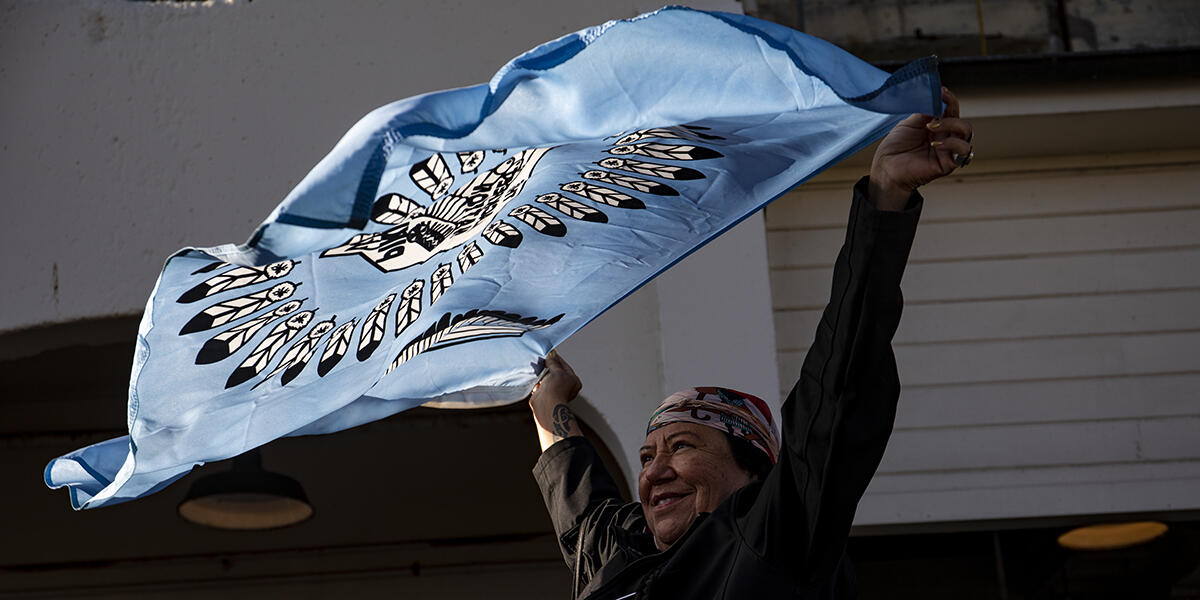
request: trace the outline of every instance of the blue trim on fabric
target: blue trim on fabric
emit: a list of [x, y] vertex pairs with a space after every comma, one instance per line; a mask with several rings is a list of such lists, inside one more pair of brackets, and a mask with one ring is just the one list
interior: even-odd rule
[[91, 476], [98, 482], [102, 484], [102, 487], [106, 487], [111, 484], [111, 480], [105, 477], [84, 461], [78, 457], [69, 458], [78, 464]]
[[[313, 228], [322, 229], [340, 229], [352, 226], [344, 222], [339, 222], [313, 218], [296, 215], [282, 214], [275, 219], [274, 222]], [[262, 238], [264, 226], [260, 231], [256, 231], [255, 235], [247, 245], [254, 246]], [[357, 213], [357, 199], [354, 212]]]
[[533, 70], [545, 70], [559, 65], [571, 58], [586, 48], [587, 44], [576, 35], [574, 39], [564, 43], [558, 47], [541, 55], [532, 56], [522, 60], [513, 61], [513, 65], [519, 68]]
[[380, 143], [370, 158], [361, 178], [356, 194], [349, 222], [344, 226], [361, 230], [368, 224], [371, 210], [386, 166], [386, 162], [389, 154], [387, 144]]

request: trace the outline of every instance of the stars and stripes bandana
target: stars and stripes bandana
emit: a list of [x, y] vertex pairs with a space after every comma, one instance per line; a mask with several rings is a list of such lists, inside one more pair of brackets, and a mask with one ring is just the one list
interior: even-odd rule
[[680, 391], [666, 398], [652, 414], [647, 427], [646, 434], [671, 423], [682, 422], [697, 424], [717, 429], [745, 440], [766, 454], [772, 465], [777, 461], [780, 444], [780, 438], [769, 407], [764, 401], [755, 396], [727, 388], [715, 387], [700, 387]]
[[748, 16], [669, 8], [628, 20], [610, 22], [544, 44], [507, 63], [488, 84], [421, 95], [381, 107], [361, 120], [287, 197], [244, 245], [183, 249], [167, 260], [141, 320], [128, 401], [128, 435], [81, 449], [49, 462], [44, 477], [50, 487], [68, 486], [74, 507], [95, 507], [147, 495], [176, 480], [197, 464], [231, 457], [281, 436], [335, 432], [418, 406], [487, 406], [520, 400], [535, 383], [538, 358], [635, 289], [792, 187], [874, 141], [910, 112], [941, 113], [940, 84], [933, 58], [915, 62], [889, 75], [820, 40]]

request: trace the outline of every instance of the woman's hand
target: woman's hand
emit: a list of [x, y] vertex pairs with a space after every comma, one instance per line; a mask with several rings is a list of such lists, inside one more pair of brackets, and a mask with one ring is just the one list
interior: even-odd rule
[[942, 87], [942, 99], [946, 105], [943, 117], [939, 119], [928, 115], [914, 114], [899, 123], [882, 141], [876, 151], [870, 173], [870, 198], [880, 210], [903, 210], [916, 188], [948, 174], [966, 163], [960, 162], [971, 153], [972, 128], [969, 122], [959, 118], [959, 101], [948, 89]]
[[582, 434], [574, 416], [567, 404], [577, 396], [582, 387], [581, 381], [570, 366], [554, 350], [546, 356], [542, 377], [532, 390], [529, 401], [538, 431], [539, 441], [543, 451], [556, 442], [568, 437]]

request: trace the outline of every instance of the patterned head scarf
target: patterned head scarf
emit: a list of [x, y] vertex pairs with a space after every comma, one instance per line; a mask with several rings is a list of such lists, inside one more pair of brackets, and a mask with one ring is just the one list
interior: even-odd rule
[[700, 387], [680, 391], [666, 398], [653, 413], [647, 427], [647, 434], [670, 423], [681, 422], [693, 423], [714, 428], [745, 440], [766, 454], [773, 465], [776, 461], [780, 444], [779, 436], [768, 405], [760, 398], [731, 389], [716, 387]]

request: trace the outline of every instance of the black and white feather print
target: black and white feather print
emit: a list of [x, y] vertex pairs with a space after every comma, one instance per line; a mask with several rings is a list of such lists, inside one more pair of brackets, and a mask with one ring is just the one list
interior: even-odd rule
[[596, 223], [608, 223], [607, 215], [596, 209], [577, 201], [565, 197], [560, 194], [551, 192], [536, 197], [536, 202], [541, 203], [571, 218]]
[[217, 260], [201, 267], [191, 273], [192, 276], [213, 271], [217, 269], [229, 266], [229, 263]]
[[649, 176], [675, 180], [694, 180], [704, 178], [703, 174], [696, 170], [686, 167], [653, 163], [631, 159], [609, 157], [598, 162], [599, 166], [609, 169], [616, 169]]
[[699, 141], [716, 141], [723, 140], [723, 137], [703, 133], [709, 128], [693, 126], [683, 126], [665, 127], [645, 129], [618, 136], [617, 145], [623, 145], [651, 138], [681, 139]]
[[414, 182], [434, 200], [441, 198], [452, 187], [454, 179], [445, 161], [440, 154], [435, 153], [430, 158], [413, 166], [410, 171], [410, 176]]
[[483, 252], [475, 241], [471, 241], [458, 255], [457, 260], [461, 272], [464, 273], [473, 266], [478, 263], [483, 256]]
[[419, 210], [423, 210], [423, 206], [411, 199], [397, 193], [389, 193], [376, 200], [372, 207], [371, 220], [382, 224], [393, 225], [402, 221], [411, 214]]
[[252, 314], [274, 303], [291, 297], [299, 283], [282, 282], [270, 288], [228, 300], [216, 303], [204, 309], [192, 317], [181, 329], [180, 335], [185, 335], [218, 327]]
[[480, 310], [473, 310], [457, 315], [446, 313], [435, 323], [423, 333], [404, 347], [389, 366], [388, 373], [419, 354], [479, 340], [521, 336], [527, 332], [548, 327], [559, 321], [564, 315], [560, 314], [549, 319], [539, 319], [500, 311]]
[[567, 231], [566, 227], [560, 220], [539, 208], [529, 204], [524, 204], [511, 211], [509, 215], [523, 222], [532, 227], [539, 233], [555, 237], [562, 237], [566, 235]]
[[284, 317], [299, 309], [302, 304], [303, 300], [290, 300], [269, 313], [262, 315], [244, 323], [235, 326], [214, 336], [205, 342], [197, 354], [195, 362], [199, 365], [215, 363], [231, 356], [235, 353], [251, 339], [265, 326], [273, 320]]
[[[284, 260], [261, 267], [241, 267], [214, 260], [191, 274], [210, 276], [179, 296], [178, 303], [188, 303], [248, 288], [234, 297], [214, 300], [191, 316], [180, 332], [181, 336], [225, 327], [206, 341], [196, 355], [196, 364], [208, 365], [237, 356], [237, 365], [229, 373], [225, 388], [232, 388], [258, 378], [255, 388], [275, 379], [284, 387], [296, 380], [316, 356], [316, 375], [324, 378], [340, 365], [359, 334], [355, 353], [359, 362], [371, 359], [385, 340], [389, 315], [396, 306], [393, 336], [398, 341], [455, 283], [454, 263], [463, 277], [483, 259], [491, 245], [518, 249], [526, 233], [561, 238], [572, 236], [563, 218], [579, 223], [578, 227], [607, 226], [610, 216], [596, 205], [625, 209], [646, 209], [648, 197], [674, 196], [680, 193], [665, 181], [682, 182], [705, 178], [700, 170], [670, 162], [703, 160], [723, 156], [703, 143], [723, 139], [698, 126], [670, 126], [621, 134], [594, 159], [596, 167], [579, 173], [581, 180], [558, 180], [560, 192], [547, 192], [521, 204], [518, 200], [540, 160], [553, 148], [489, 151], [507, 155], [490, 169], [482, 168], [490, 152], [485, 150], [431, 155], [410, 166], [408, 180], [431, 199], [426, 203], [392, 190], [380, 195], [371, 207], [371, 221], [388, 229], [356, 233], [344, 242], [321, 253], [321, 259], [357, 255], [385, 274], [425, 264], [440, 253], [453, 251], [454, 260], [439, 262], [428, 278], [417, 276], [401, 293], [390, 292], [371, 309], [338, 325], [335, 316], [315, 323], [318, 307], [300, 310], [307, 299], [293, 300], [299, 281], [271, 281], [286, 278], [300, 261]], [[408, 340], [389, 365], [388, 372], [422, 353], [476, 341], [517, 336], [556, 324], [564, 315], [546, 319], [483, 307], [457, 314], [444, 313], [438, 321]], [[457, 161], [463, 174], [479, 173], [456, 189], [447, 161]]]
[[[456, 249], [469, 241], [494, 222], [503, 207], [520, 194], [537, 164], [551, 148], [533, 148], [509, 155], [499, 164], [479, 174], [453, 192], [447, 193], [429, 205], [420, 205], [397, 193], [385, 194], [374, 203], [373, 210], [377, 222], [392, 225], [388, 230], [354, 234], [344, 243], [321, 252], [321, 259], [357, 255], [384, 273], [394, 272], [424, 263], [440, 253]], [[445, 161], [437, 154], [413, 167], [411, 179], [413, 184], [424, 189], [431, 185], [432, 173], [444, 166]], [[506, 245], [515, 243], [520, 239], [505, 235]]]
[[478, 167], [482, 164], [486, 153], [483, 151], [471, 151], [469, 152], [458, 152], [457, 157], [460, 163], [462, 173], [468, 173], [475, 172]]
[[331, 371], [341, 360], [345, 355], [351, 344], [353, 333], [358, 321], [353, 319], [351, 321], [344, 323], [335, 330], [328, 341], [319, 361], [317, 371], [319, 376], [323, 377]]
[[665, 184], [632, 176], [601, 170], [589, 170], [581, 174], [585, 179], [613, 184], [639, 192], [662, 196], [679, 196], [678, 191]]
[[505, 221], [499, 220], [493, 222], [485, 228], [482, 235], [485, 240], [495, 245], [511, 248], [515, 248], [519, 246], [523, 238], [521, 232]]
[[309, 324], [314, 314], [313, 310], [306, 310], [297, 313], [275, 326], [272, 330], [230, 375], [225, 387], [229, 388], [246, 382], [263, 372], [272, 361], [277, 353]]
[[656, 159], [683, 161], [703, 160], [723, 157], [721, 153], [706, 147], [682, 144], [670, 144], [655, 142], [640, 143], [615, 146], [607, 151], [615, 155], [624, 155], [635, 154]]
[[359, 361], [366, 361], [379, 346], [384, 337], [386, 321], [391, 305], [397, 295], [393, 292], [380, 302], [365, 318], [362, 325], [356, 356]]
[[431, 298], [430, 303], [431, 305], [439, 299], [449, 288], [453, 283], [453, 272], [449, 263], [441, 263], [431, 276]]
[[315, 354], [321, 339], [335, 327], [336, 316], [329, 319], [318, 322], [301, 339], [296, 342], [285, 352], [278, 365], [274, 370], [253, 387], [256, 388], [282, 372], [280, 379], [280, 386], [285, 385], [297, 377]]
[[561, 190], [579, 195], [589, 200], [614, 207], [626, 209], [644, 209], [645, 205], [643, 201], [625, 193], [591, 183], [579, 181], [575, 181], [560, 185]]
[[284, 260], [261, 267], [237, 267], [214, 276], [198, 284], [181, 295], [177, 302], [182, 303], [191, 303], [222, 292], [264, 282], [273, 279], [277, 279], [287, 276], [300, 261]]
[[399, 337], [405, 329], [415, 321], [420, 316], [422, 309], [421, 305], [424, 285], [424, 279], [415, 279], [401, 294], [401, 299], [397, 310], [395, 332], [395, 336]]

